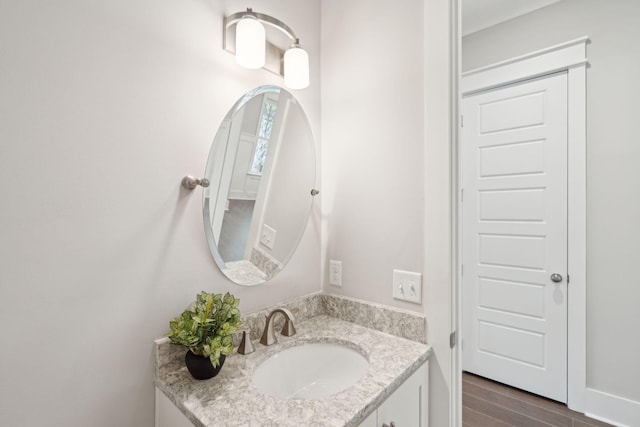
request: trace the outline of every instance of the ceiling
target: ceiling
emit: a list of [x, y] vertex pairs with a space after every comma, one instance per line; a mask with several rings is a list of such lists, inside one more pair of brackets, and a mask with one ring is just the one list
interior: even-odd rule
[[462, 0], [462, 35], [464, 36], [525, 14], [557, 2], [562, 0]]

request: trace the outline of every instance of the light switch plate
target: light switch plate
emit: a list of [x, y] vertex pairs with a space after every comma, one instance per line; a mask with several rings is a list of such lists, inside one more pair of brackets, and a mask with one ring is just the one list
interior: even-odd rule
[[265, 224], [263, 225], [260, 237], [260, 242], [269, 249], [273, 249], [275, 242], [276, 234], [276, 230], [269, 226]]
[[330, 260], [329, 267], [329, 284], [340, 287], [342, 286], [342, 262], [340, 261]]
[[393, 299], [401, 300], [418, 304], [422, 304], [422, 276], [420, 273], [398, 270], [393, 270]]

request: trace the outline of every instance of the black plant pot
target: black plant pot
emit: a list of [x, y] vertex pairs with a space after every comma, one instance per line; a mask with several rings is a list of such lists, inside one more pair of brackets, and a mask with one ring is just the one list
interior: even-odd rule
[[226, 357], [222, 354], [220, 357], [218, 366], [214, 368], [209, 358], [199, 355], [194, 354], [189, 350], [186, 354], [185, 359], [185, 363], [189, 372], [195, 379], [202, 380], [213, 378], [219, 373], [224, 363]]

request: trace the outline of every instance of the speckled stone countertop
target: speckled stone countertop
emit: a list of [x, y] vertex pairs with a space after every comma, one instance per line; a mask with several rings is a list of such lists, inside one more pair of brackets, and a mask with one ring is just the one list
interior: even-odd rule
[[[431, 348], [427, 345], [371, 329], [326, 315], [319, 315], [296, 323], [297, 334], [291, 337], [278, 336], [278, 343], [268, 347], [254, 341], [255, 352], [245, 356], [235, 353], [228, 356], [219, 375], [209, 380], [200, 381], [192, 378], [184, 365], [185, 349], [162, 340], [156, 342], [156, 372], [155, 383], [196, 426], [357, 426], [429, 358]], [[252, 371], [263, 361], [279, 351], [306, 343], [315, 342], [340, 343], [362, 353], [369, 360], [369, 369], [366, 375], [350, 388], [330, 396], [312, 400], [285, 400], [261, 394], [252, 383]]]

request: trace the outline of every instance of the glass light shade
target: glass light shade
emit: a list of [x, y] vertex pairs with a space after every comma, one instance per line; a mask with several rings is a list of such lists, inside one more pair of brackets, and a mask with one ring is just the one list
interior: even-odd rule
[[284, 57], [284, 79], [286, 87], [293, 89], [303, 89], [309, 86], [309, 57], [307, 52], [303, 49], [296, 45], [294, 45], [285, 52]]
[[266, 38], [264, 26], [257, 19], [244, 17], [236, 25], [236, 60], [239, 65], [249, 69], [259, 69], [265, 65]]

